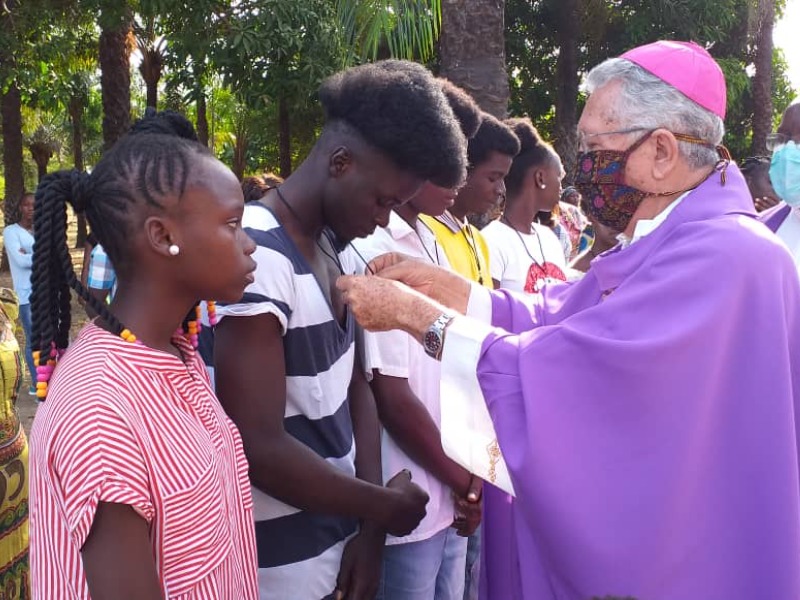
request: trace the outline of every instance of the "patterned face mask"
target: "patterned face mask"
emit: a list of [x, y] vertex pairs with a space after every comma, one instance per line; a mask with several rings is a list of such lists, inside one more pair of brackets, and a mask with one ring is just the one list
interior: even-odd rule
[[[642, 200], [648, 196], [669, 196], [691, 190], [695, 187], [673, 192], [650, 193], [628, 185], [624, 183], [626, 165], [630, 155], [644, 143], [656, 130], [649, 131], [624, 151], [610, 150], [597, 150], [579, 153], [574, 185], [584, 198], [590, 214], [596, 221], [618, 232], [625, 231]], [[710, 146], [707, 142], [689, 135], [673, 133], [676, 140]], [[724, 168], [731, 157], [723, 147], [716, 148], [722, 157], [722, 181], [724, 185]]]

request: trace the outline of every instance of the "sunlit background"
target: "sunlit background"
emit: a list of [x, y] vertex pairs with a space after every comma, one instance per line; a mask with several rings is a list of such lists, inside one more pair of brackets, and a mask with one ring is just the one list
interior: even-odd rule
[[783, 17], [776, 25], [773, 38], [775, 46], [783, 50], [788, 66], [788, 75], [794, 89], [800, 93], [800, 0], [788, 0]]

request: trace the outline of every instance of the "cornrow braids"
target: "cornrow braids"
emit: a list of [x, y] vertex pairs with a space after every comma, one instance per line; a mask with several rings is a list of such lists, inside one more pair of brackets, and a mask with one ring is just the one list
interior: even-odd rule
[[73, 170], [53, 173], [43, 178], [36, 192], [34, 206], [34, 242], [31, 307], [32, 315], [32, 346], [37, 367], [37, 398], [44, 399], [52, 370], [68, 344], [71, 321], [70, 293], [73, 289], [101, 318], [111, 332], [133, 343], [137, 339], [113, 314], [107, 305], [97, 299], [81, 284], [74, 271], [67, 244], [67, 203], [78, 213], [84, 212], [92, 231], [105, 250], [118, 273], [127, 269], [131, 258], [125, 241], [132, 233], [135, 215], [143, 210], [161, 210], [167, 198], [182, 198], [189, 180], [192, 161], [199, 156], [212, 156], [208, 149], [196, 142], [192, 125], [177, 113], [151, 113], [135, 125], [132, 132], [106, 153], [90, 175]]
[[[80, 282], [75, 274], [67, 244], [67, 200], [82, 197], [82, 191], [88, 176], [77, 171], [62, 171], [46, 175], [40, 183], [35, 196], [34, 213], [34, 245], [33, 250], [31, 307], [32, 317], [32, 347], [37, 368], [37, 398], [44, 399], [52, 370], [61, 354], [67, 348], [71, 321], [70, 289], [72, 289], [102, 317], [114, 333], [121, 334], [123, 327], [106, 305], [95, 298]], [[79, 201], [71, 200], [73, 208], [77, 211], [81, 209]]]

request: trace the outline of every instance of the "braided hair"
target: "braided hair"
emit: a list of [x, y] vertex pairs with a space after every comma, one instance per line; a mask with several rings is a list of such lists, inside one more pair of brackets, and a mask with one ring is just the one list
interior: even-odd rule
[[543, 166], [557, 159], [557, 155], [551, 145], [544, 141], [529, 118], [512, 118], [505, 120], [505, 124], [510, 127], [520, 142], [520, 149], [513, 161], [511, 169], [505, 179], [505, 183], [507, 191], [507, 198], [514, 199], [523, 188], [525, 177], [530, 168]]
[[211, 156], [210, 151], [197, 142], [192, 126], [185, 118], [171, 111], [158, 113], [149, 108], [144, 117], [134, 125], [129, 133], [104, 155], [90, 175], [76, 170], [54, 172], [42, 178], [35, 195], [31, 309], [32, 315], [32, 347], [38, 375], [37, 397], [44, 399], [50, 374], [68, 345], [71, 320], [71, 289], [100, 316], [111, 332], [131, 341], [136, 340], [105, 304], [93, 296], [81, 283], [75, 273], [67, 243], [67, 203], [78, 213], [84, 212], [94, 234], [107, 253], [117, 273], [130, 269], [132, 258], [126, 240], [131, 238], [136, 208], [160, 211], [166, 198], [183, 196], [191, 171], [192, 160], [199, 156]]

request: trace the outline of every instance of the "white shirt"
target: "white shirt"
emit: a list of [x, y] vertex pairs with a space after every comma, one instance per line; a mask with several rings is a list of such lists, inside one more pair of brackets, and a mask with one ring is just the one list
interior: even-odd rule
[[789, 214], [776, 232], [778, 236], [787, 246], [794, 259], [800, 276], [800, 207], [793, 207]]
[[544, 282], [554, 279], [560, 281], [565, 280], [567, 270], [563, 248], [557, 236], [549, 228], [536, 223], [532, 224], [534, 234], [524, 234], [517, 231], [501, 220], [494, 220], [481, 231], [487, 243], [490, 257], [490, 270], [492, 278], [499, 282], [501, 288], [511, 290], [532, 292], [536, 290], [526, 288], [530, 273], [537, 291]]
[[[422, 346], [403, 331], [395, 330], [387, 332], [364, 332], [364, 366], [368, 378], [372, 377], [373, 369], [386, 376], [408, 379], [409, 388], [425, 407], [438, 428], [441, 422], [440, 397], [441, 364], [426, 354]], [[402, 451], [387, 431], [382, 431], [382, 467], [384, 483], [404, 468], [411, 471], [413, 481], [428, 493], [430, 498], [426, 508], [426, 515], [419, 525], [410, 535], [400, 538], [387, 536], [387, 545], [399, 544], [425, 540], [451, 525], [454, 517], [454, 506], [450, 489]], [[438, 262], [443, 267], [450, 268], [443, 250], [437, 243], [435, 236], [420, 220], [416, 221], [416, 230], [393, 211], [387, 227], [378, 229], [368, 238], [354, 240], [353, 245], [367, 262], [389, 251], [399, 252], [426, 261]]]

